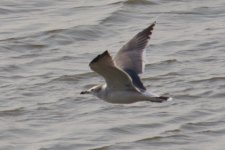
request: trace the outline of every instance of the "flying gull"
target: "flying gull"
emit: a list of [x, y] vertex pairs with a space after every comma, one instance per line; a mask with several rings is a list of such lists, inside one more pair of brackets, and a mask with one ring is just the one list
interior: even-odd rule
[[117, 103], [126, 104], [141, 101], [161, 102], [171, 100], [172, 98], [164, 96], [160, 96], [147, 91], [140, 78], [138, 74], [143, 73], [145, 65], [143, 61], [143, 57], [147, 45], [151, 35], [156, 22], [154, 22], [148, 27], [137, 34], [127, 43], [120, 49], [114, 58], [112, 58], [108, 51], [106, 51], [96, 57], [91, 61], [89, 65], [91, 69], [100, 75], [105, 79], [105, 84], [98, 85], [91, 88], [85, 91], [82, 91], [81, 94], [91, 94], [96, 96], [108, 102], [113, 103]]

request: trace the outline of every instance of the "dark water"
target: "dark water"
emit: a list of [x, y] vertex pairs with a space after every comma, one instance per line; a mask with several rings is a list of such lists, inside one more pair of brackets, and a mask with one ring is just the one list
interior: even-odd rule
[[[0, 118], [0, 150], [7, 150], [128, 150], [144, 150], [148, 149], [167, 150], [223, 150], [225, 146], [225, 52], [225, 0], [190, 1], [178, 0], [82, 0], [42, 0], [38, 1], [32, 0], [0, 0]], [[107, 49], [113, 54], [128, 40], [135, 34], [156, 20], [157, 24], [154, 30], [150, 45], [147, 50], [147, 64], [145, 73], [143, 77], [143, 81], [147, 88], [155, 93], [172, 95], [174, 101], [160, 104], [144, 102], [127, 105], [118, 105], [110, 104], [91, 96], [79, 96], [80, 91], [104, 80], [90, 71], [88, 64], [93, 57]]]

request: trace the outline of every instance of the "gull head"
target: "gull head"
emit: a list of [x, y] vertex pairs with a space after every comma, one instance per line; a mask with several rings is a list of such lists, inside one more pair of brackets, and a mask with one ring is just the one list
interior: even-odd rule
[[102, 85], [98, 85], [94, 86], [87, 90], [83, 91], [82, 90], [80, 94], [90, 94], [98, 96], [102, 91], [103, 87], [102, 89]]

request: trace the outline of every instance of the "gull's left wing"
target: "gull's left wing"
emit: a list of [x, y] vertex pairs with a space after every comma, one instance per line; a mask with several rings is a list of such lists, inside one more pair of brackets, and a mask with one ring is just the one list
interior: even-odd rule
[[96, 72], [100, 75], [103, 76], [109, 88], [118, 90], [125, 89], [133, 90], [138, 91], [134, 86], [131, 79], [127, 73], [117, 67], [112, 59], [112, 58], [108, 52], [109, 51], [105, 51], [105, 52], [99, 55], [91, 61], [89, 65], [92, 70]]

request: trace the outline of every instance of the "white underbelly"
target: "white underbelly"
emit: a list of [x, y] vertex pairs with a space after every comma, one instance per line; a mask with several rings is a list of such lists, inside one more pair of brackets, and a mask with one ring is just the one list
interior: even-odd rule
[[114, 92], [113, 92], [107, 95], [108, 96], [104, 98], [105, 101], [113, 103], [131, 103], [139, 101], [147, 100], [148, 98], [149, 97], [144, 94], [138, 92], [132, 91], [116, 91]]

